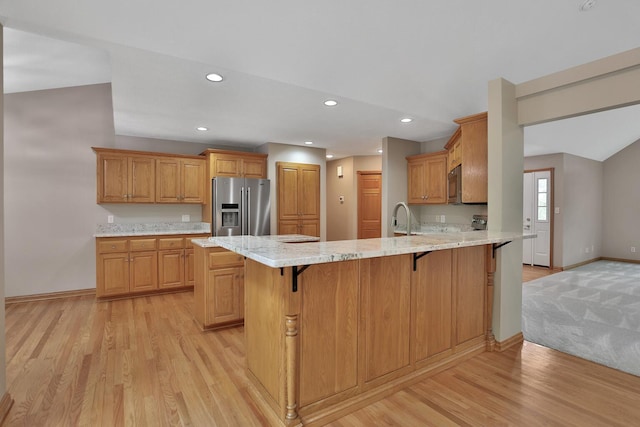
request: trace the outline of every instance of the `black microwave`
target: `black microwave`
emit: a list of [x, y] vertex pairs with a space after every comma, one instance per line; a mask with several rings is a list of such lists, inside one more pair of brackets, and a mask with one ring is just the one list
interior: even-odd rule
[[461, 165], [457, 165], [448, 175], [448, 204], [462, 204], [461, 174]]

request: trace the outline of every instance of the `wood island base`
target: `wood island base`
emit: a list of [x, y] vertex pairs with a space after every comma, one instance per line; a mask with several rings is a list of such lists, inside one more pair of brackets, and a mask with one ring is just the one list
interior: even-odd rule
[[255, 402], [280, 425], [322, 425], [391, 394], [411, 384], [492, 348], [495, 342], [490, 328], [494, 264], [491, 244], [444, 250], [334, 262], [295, 267], [272, 268], [247, 258], [245, 264], [245, 326], [247, 374], [258, 390]]

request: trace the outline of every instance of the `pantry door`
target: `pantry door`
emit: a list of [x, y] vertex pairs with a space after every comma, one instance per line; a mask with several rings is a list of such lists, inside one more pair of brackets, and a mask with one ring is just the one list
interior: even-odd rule
[[526, 172], [523, 178], [523, 233], [537, 233], [537, 238], [523, 240], [523, 264], [551, 267], [553, 210], [552, 177], [552, 169]]
[[381, 210], [382, 186], [381, 171], [358, 171], [358, 189], [358, 204], [357, 208], [358, 224], [357, 235], [358, 239], [375, 238], [381, 237]]

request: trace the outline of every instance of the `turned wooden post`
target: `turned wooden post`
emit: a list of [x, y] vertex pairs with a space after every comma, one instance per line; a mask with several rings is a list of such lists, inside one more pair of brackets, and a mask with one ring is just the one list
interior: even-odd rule
[[298, 333], [297, 326], [297, 315], [287, 315], [285, 323], [286, 323], [285, 346], [286, 354], [286, 420], [295, 420], [298, 416], [297, 412], [296, 393], [296, 380], [297, 374], [296, 370], [297, 362]]

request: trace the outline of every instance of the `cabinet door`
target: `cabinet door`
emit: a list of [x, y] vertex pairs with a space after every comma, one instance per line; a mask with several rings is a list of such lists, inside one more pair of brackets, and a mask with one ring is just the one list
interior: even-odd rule
[[279, 220], [298, 220], [301, 213], [299, 207], [299, 171], [296, 166], [284, 164], [278, 164], [277, 186], [278, 190], [278, 216]]
[[361, 311], [362, 309], [360, 332], [363, 355], [361, 370], [363, 382], [369, 382], [388, 374], [401, 375], [406, 372], [401, 368], [410, 369], [410, 315], [411, 287], [410, 283], [411, 255], [397, 255], [361, 260], [360, 267]]
[[[298, 229], [298, 233], [309, 236], [313, 236], [320, 237], [320, 229], [319, 220], [301, 220]], [[287, 233], [282, 233], [285, 234]]]
[[148, 251], [144, 252], [130, 252], [130, 292], [137, 292], [153, 290], [158, 288], [157, 273], [157, 251]]
[[425, 182], [426, 178], [426, 163], [424, 160], [420, 159], [421, 160], [409, 161], [407, 166], [408, 172], [408, 204], [421, 204], [425, 202], [424, 197], [426, 193], [426, 186]]
[[161, 203], [176, 203], [180, 201], [181, 190], [180, 179], [180, 163], [179, 159], [163, 158], [156, 160], [156, 202]]
[[192, 160], [186, 159], [181, 162], [181, 186], [180, 203], [194, 203], [199, 204], [204, 203], [205, 183], [205, 173], [206, 165], [204, 160]]
[[456, 297], [456, 344], [460, 344], [477, 337], [482, 337], [486, 332], [485, 317], [486, 283], [487, 278], [485, 258], [486, 252], [485, 246], [475, 246], [456, 249], [454, 254]]
[[98, 194], [97, 198], [98, 203], [120, 203], [127, 202], [128, 190], [128, 164], [126, 156], [115, 154], [98, 154]]
[[98, 297], [129, 293], [129, 252], [123, 253], [111, 253], [101, 254], [97, 256], [97, 280], [96, 293]]
[[184, 286], [184, 277], [185, 269], [184, 250], [180, 249], [176, 250], [167, 250], [158, 252], [158, 266], [159, 288], [161, 289]]
[[155, 203], [155, 159], [148, 157], [130, 157], [128, 164], [128, 181], [129, 183], [128, 188], [128, 202], [147, 203]]
[[216, 154], [213, 158], [213, 177], [217, 176], [238, 177], [242, 176], [242, 161], [241, 157], [230, 155], [220, 154]]
[[452, 346], [452, 311], [453, 307], [452, 290], [452, 250], [442, 250], [430, 253], [418, 260], [416, 271], [411, 275], [415, 291], [413, 312], [415, 313], [414, 322], [415, 343], [414, 348], [416, 363], [441, 354], [445, 356], [451, 352]]
[[184, 275], [185, 279], [185, 286], [194, 286], [195, 284], [194, 261], [195, 257], [194, 253], [194, 249], [185, 249], [184, 264], [185, 271]]
[[287, 234], [300, 234], [299, 225], [299, 220], [282, 220], [278, 222], [278, 234], [282, 235]]
[[243, 175], [248, 178], [266, 178], [266, 160], [264, 159], [245, 158], [243, 161]]
[[317, 165], [300, 165], [299, 180], [299, 197], [298, 195], [299, 210], [301, 214], [301, 219], [319, 219], [320, 207], [320, 167]]
[[207, 301], [207, 324], [212, 325], [242, 319], [244, 314], [243, 311], [244, 301], [239, 299], [243, 293], [242, 287], [244, 282], [244, 277], [243, 268], [239, 267], [227, 268], [210, 270], [206, 297]]
[[442, 155], [428, 159], [426, 163], [426, 184], [427, 190], [425, 195], [426, 197], [424, 202], [428, 204], [446, 204], [448, 199], [447, 194], [447, 179], [446, 156]]
[[462, 201], [466, 203], [486, 203], [488, 199], [488, 135], [487, 120], [485, 119], [472, 122], [461, 125], [462, 135], [461, 155], [463, 160], [462, 169]]

